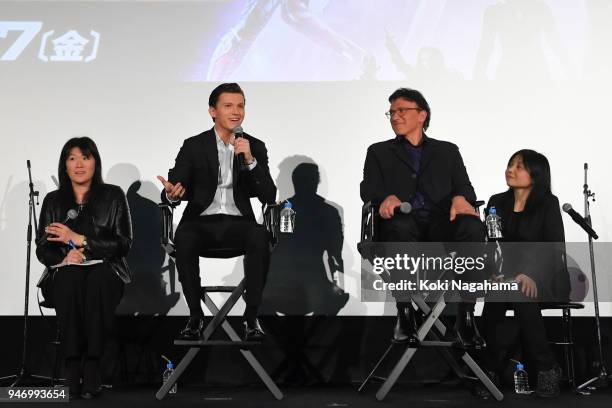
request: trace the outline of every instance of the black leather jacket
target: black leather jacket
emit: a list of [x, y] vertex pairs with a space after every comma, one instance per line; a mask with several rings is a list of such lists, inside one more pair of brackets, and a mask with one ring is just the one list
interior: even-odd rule
[[[131, 216], [126, 197], [120, 187], [109, 184], [104, 184], [96, 189], [95, 193], [85, 206], [83, 212], [78, 215], [86, 218], [80, 220], [79, 224], [87, 230], [86, 234], [78, 229], [74, 232], [84, 233], [87, 240], [87, 249], [85, 253], [88, 259], [101, 259], [108, 264], [126, 284], [131, 281], [131, 273], [125, 258], [132, 244], [133, 237], [132, 232]], [[45, 228], [53, 222], [65, 223], [67, 212], [70, 208], [60, 202], [58, 190], [48, 193], [43, 202], [38, 228], [36, 242], [37, 246], [36, 253], [38, 260], [48, 267], [61, 263], [68, 251], [68, 247], [62, 243], [50, 242], [45, 239]], [[65, 224], [71, 225], [71, 220]]]

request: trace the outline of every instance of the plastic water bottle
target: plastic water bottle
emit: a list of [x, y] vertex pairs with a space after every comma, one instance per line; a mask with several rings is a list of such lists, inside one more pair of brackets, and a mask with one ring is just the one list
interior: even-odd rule
[[[165, 384], [174, 372], [173, 364], [169, 361], [166, 366], [166, 370], [163, 373], [162, 378], [162, 382]], [[171, 388], [168, 393], [171, 394], [176, 394], [177, 392], [177, 383], [175, 382]]]
[[523, 364], [517, 362], [516, 367], [514, 374], [514, 380], [515, 392], [518, 394], [529, 394], [532, 392], [529, 387], [528, 375], [524, 368]]
[[491, 207], [487, 216], [485, 220], [487, 231], [487, 235], [490, 240], [502, 239], [501, 220], [501, 216], [497, 215], [495, 207]]
[[288, 200], [284, 204], [282, 209], [280, 213], [280, 233], [294, 233], [295, 216], [295, 212], [292, 208], [292, 204]]

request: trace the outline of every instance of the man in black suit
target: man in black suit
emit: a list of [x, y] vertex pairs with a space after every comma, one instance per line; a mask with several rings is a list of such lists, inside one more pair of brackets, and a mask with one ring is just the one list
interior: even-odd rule
[[243, 138], [235, 138], [234, 129], [242, 124], [245, 114], [245, 100], [243, 91], [237, 83], [224, 83], [214, 89], [209, 98], [209, 111], [214, 123], [214, 128], [185, 140], [176, 158], [174, 168], [169, 170], [168, 179], [158, 176], [163, 185], [162, 200], [177, 205], [182, 198], [189, 201], [175, 234], [176, 260], [179, 277], [190, 312], [188, 323], [181, 333], [180, 338], [192, 340], [200, 338], [203, 325], [203, 313], [200, 302], [199, 254], [205, 249], [224, 248], [241, 249], [245, 251], [246, 308], [245, 313], [245, 340], [261, 340], [265, 335], [257, 319], [257, 310], [260, 304], [269, 264], [269, 240], [267, 230], [256, 221], [249, 197], [256, 197], [263, 203], [273, 203], [276, 196], [276, 187], [269, 172], [267, 150], [263, 142], [245, 133]]
[[[360, 187], [362, 200], [380, 204], [379, 211], [381, 219], [379, 233], [382, 242], [485, 242], [484, 228], [474, 207], [476, 197], [457, 146], [451, 143], [430, 138], [423, 132], [428, 128], [431, 117], [431, 108], [420, 92], [412, 89], [400, 88], [389, 97], [390, 108], [387, 114], [396, 138], [371, 145], [368, 149], [364, 167], [364, 175]], [[475, 328], [473, 316], [474, 299], [459, 304], [457, 320], [458, 337], [466, 345], [482, 345], [482, 340]], [[408, 303], [398, 302], [398, 317], [394, 333], [394, 341], [415, 343], [413, 307]], [[413, 208], [410, 214], [395, 214], [402, 202], [409, 202]]]

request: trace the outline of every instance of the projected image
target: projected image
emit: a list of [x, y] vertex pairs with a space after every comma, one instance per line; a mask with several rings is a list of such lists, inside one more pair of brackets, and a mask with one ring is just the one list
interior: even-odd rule
[[[214, 81], [223, 80], [232, 77], [237, 68], [241, 66], [260, 33], [270, 22], [278, 8], [283, 22], [288, 28], [300, 33], [317, 45], [328, 48], [336, 54], [345, 58], [351, 65], [359, 67], [358, 79], [376, 79], [376, 63], [373, 55], [365, 50], [348, 38], [346, 38], [325, 22], [311, 9], [311, 0], [249, 0], [245, 6], [240, 19], [237, 24], [228, 30], [217, 45], [210, 60], [206, 79]], [[283, 27], [278, 27], [279, 34]]]
[[207, 1], [116, 2], [112, 1], [71, 2], [68, 10], [63, 2], [3, 2], [3, 15], [0, 21], [0, 69], [11, 64], [25, 64], [37, 70], [37, 75], [49, 73], [56, 65], [69, 70], [84, 64], [97, 75], [193, 82], [246, 81], [344, 81], [403, 80], [424, 81], [489, 80], [510, 81], [528, 78], [536, 80], [561, 80], [579, 78], [587, 63], [596, 61], [593, 43], [602, 36], [596, 36], [599, 10], [585, 0], [482, 0], [463, 2], [444, 0], [413, 0], [400, 2], [392, 0], [232, 0], [223, 2]]
[[[574, 1], [571, 8], [566, 8], [564, 3], [539, 0], [484, 0], [466, 3], [441, 0], [400, 2], [383, 0], [374, 2], [291, 0], [232, 1], [227, 7], [234, 7], [233, 13], [226, 13], [222, 19], [228, 28], [219, 35], [206, 38], [202, 43], [203, 48], [209, 48], [208, 54], [190, 74], [189, 81], [219, 81], [231, 79], [272, 81], [279, 80], [385, 80], [405, 78], [468, 79], [517, 79], [528, 73], [542, 79], [565, 79], [573, 77], [578, 61], [571, 61], [568, 38], [584, 39], [583, 4]], [[572, 25], [564, 24], [565, 19], [571, 19]]]

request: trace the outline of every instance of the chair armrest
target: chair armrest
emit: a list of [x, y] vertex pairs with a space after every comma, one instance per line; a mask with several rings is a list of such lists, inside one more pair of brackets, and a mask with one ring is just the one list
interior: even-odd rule
[[280, 215], [280, 203], [275, 203], [273, 204], [266, 204], [262, 206], [263, 218], [263, 224], [267, 230], [270, 236], [270, 245], [273, 249], [278, 243], [278, 230]]
[[173, 218], [174, 206], [170, 204], [164, 203], [159, 203], [158, 207], [161, 213], [161, 234], [160, 241], [161, 245], [165, 252], [172, 256], [174, 253], [174, 245], [173, 241], [174, 237], [174, 231]]
[[[481, 210], [480, 212], [480, 207], [484, 205], [485, 203], [486, 202], [482, 200], [478, 200], [474, 202], [474, 207], [480, 218]], [[486, 214], [485, 215], [486, 217]]]
[[378, 213], [379, 204], [368, 201], [362, 206], [361, 219], [361, 231], [360, 242], [372, 242], [376, 240], [376, 230], [377, 232], [376, 216]]
[[[378, 222], [378, 211], [380, 203], [369, 201], [362, 206], [361, 217], [361, 231], [360, 242], [373, 242], [377, 241]], [[486, 203], [481, 200], [474, 202], [476, 211], [480, 212], [480, 207]]]

